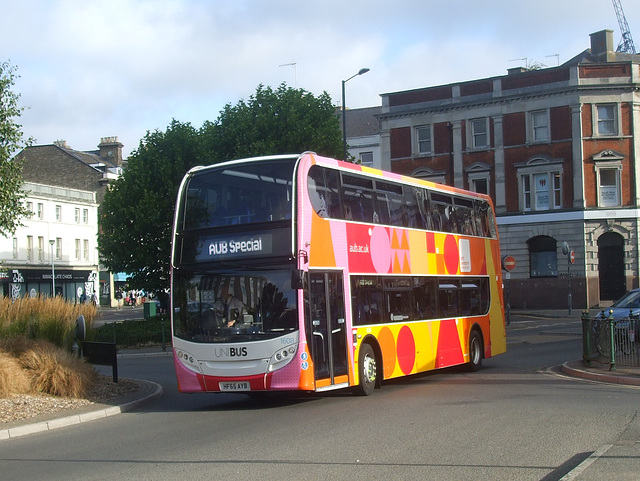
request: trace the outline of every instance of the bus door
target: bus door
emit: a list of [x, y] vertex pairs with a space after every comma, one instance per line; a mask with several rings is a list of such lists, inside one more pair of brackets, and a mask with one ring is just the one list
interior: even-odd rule
[[311, 345], [311, 355], [314, 363], [315, 373], [316, 390], [338, 386], [348, 385], [348, 343], [345, 316], [345, 305], [342, 272], [332, 271], [320, 272], [310, 271], [310, 299], [312, 340]]

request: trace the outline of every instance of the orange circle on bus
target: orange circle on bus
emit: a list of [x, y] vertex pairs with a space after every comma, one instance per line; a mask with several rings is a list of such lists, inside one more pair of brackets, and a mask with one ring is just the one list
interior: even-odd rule
[[392, 376], [396, 365], [396, 346], [393, 334], [388, 327], [382, 327], [378, 334], [377, 339], [382, 352], [383, 362], [383, 370], [385, 378]]

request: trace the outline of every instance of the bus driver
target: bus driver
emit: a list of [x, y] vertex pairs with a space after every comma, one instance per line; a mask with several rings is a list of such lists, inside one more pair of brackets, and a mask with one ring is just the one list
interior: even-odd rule
[[238, 299], [231, 294], [228, 294], [227, 300], [225, 304], [225, 310], [227, 321], [227, 327], [233, 327], [238, 323], [242, 322], [244, 314], [244, 304]]

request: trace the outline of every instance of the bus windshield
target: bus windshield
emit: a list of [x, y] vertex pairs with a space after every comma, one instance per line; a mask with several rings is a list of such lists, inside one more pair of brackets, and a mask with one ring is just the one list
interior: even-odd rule
[[279, 159], [266, 162], [249, 162], [241, 164], [228, 164], [223, 167], [207, 169], [194, 173], [188, 183], [186, 191], [185, 204], [179, 224], [179, 229], [193, 229], [248, 224], [291, 219], [292, 211], [292, 182], [295, 159]]
[[264, 340], [296, 330], [298, 325], [297, 302], [296, 291], [291, 288], [291, 273], [290, 269], [272, 270], [254, 270], [250, 272], [218, 273], [204, 273], [180, 269], [180, 272], [174, 271], [173, 306], [174, 335], [185, 340], [202, 343]]

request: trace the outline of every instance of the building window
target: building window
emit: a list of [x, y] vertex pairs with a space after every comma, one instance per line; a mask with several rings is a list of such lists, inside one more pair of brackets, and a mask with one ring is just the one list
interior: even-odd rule
[[596, 176], [597, 202], [597, 206], [605, 208], [622, 206], [621, 183], [622, 163], [624, 159], [624, 155], [619, 152], [610, 149], [606, 149], [593, 156], [594, 164], [594, 169]]
[[480, 119], [473, 119], [470, 121], [471, 129], [471, 137], [472, 141], [471, 144], [474, 149], [482, 148], [488, 146], [488, 137], [487, 118], [482, 118]]
[[80, 239], [75, 239], [75, 258], [76, 260], [80, 260], [81, 258], [81, 243]]
[[420, 126], [415, 129], [416, 134], [417, 150], [417, 154], [427, 154], [432, 152], [432, 145], [431, 126]]
[[27, 260], [32, 262], [33, 258], [33, 236], [27, 236]]
[[84, 249], [83, 250], [84, 255], [83, 257], [85, 261], [88, 261], [89, 259], [89, 243], [88, 239], [84, 239], [83, 244]]
[[540, 157], [529, 160], [525, 163], [515, 165], [518, 176], [520, 211], [542, 211], [562, 208], [562, 176], [563, 172], [562, 163], [562, 159], [551, 159]]
[[372, 150], [367, 152], [361, 152], [359, 155], [359, 160], [361, 165], [369, 166], [373, 166], [373, 154]]
[[557, 209], [562, 208], [561, 181], [561, 174], [558, 170], [549, 172], [526, 174], [521, 174], [521, 196], [522, 210], [527, 211], [539, 211]]
[[621, 205], [620, 190], [620, 169], [616, 168], [598, 168], [597, 171], [598, 193], [598, 207], [616, 207]]
[[79, 208], [75, 208], [75, 223], [78, 224], [80, 223], [80, 210]]
[[44, 262], [44, 237], [40, 236], [38, 238], [38, 261], [40, 262]]
[[479, 193], [485, 194], [489, 194], [489, 189], [488, 191], [489, 183], [488, 178], [485, 177], [481, 178], [470, 179], [470, 186], [472, 191]]
[[482, 162], [475, 162], [464, 169], [467, 176], [469, 190], [480, 193], [489, 194], [491, 166]]
[[13, 237], [13, 259], [17, 259], [18, 257], [18, 239], [15, 237]]
[[29, 212], [28, 216], [30, 217], [28, 218], [33, 218], [34, 212], [33, 206], [33, 202], [27, 202], [27, 209]]
[[618, 131], [617, 122], [617, 105], [613, 104], [596, 105], [596, 115], [597, 135], [602, 136], [610, 136], [617, 135]]
[[62, 258], [62, 239], [60, 238], [56, 238], [56, 260], [61, 260]]
[[548, 236], [538, 236], [531, 238], [528, 242], [530, 261], [530, 277], [558, 277], [557, 258], [557, 248], [555, 239]]
[[531, 138], [532, 142], [545, 142], [550, 140], [549, 131], [549, 120], [548, 113], [545, 109], [545, 111], [537, 111], [531, 113], [531, 130], [532, 136]]
[[43, 203], [38, 203], [37, 206], [37, 215], [39, 220], [43, 220], [44, 218], [44, 207]]
[[60, 205], [56, 205], [55, 208], [55, 218], [56, 222], [61, 222], [61, 207]]
[[88, 209], [83, 209], [83, 222], [84, 224], [88, 224], [88, 220], [89, 216], [88, 213]]

